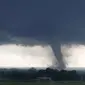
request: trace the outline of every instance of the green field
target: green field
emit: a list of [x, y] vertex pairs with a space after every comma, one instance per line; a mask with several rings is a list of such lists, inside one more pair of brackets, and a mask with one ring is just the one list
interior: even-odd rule
[[75, 81], [71, 82], [67, 81], [57, 82], [9, 82], [5, 81], [7, 82], [0, 82], [0, 85], [85, 85], [85, 82], [79, 81], [77, 81], [73, 82]]

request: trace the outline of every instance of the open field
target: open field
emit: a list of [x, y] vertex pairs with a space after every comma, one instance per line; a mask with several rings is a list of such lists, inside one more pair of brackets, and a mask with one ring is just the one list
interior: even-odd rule
[[0, 85], [85, 85], [85, 82], [81, 81], [68, 81], [56, 82], [15, 82], [3, 81], [5, 82], [0, 82]]

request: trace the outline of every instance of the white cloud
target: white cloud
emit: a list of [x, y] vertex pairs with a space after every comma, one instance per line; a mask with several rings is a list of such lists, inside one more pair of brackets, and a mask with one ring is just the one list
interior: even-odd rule
[[68, 65], [65, 66], [68, 68], [77, 68], [84, 67], [85, 69], [85, 45], [76, 44], [73, 44], [69, 45], [64, 45], [60, 48], [63, 48], [61, 49], [63, 56], [64, 60], [66, 61]]
[[56, 63], [56, 59], [50, 46], [43, 46], [43, 47], [39, 45], [33, 46], [25, 46], [13, 44], [6, 44], [4, 45], [0, 45], [0, 67], [8, 68], [12, 68], [10, 67], [15, 68], [30, 67], [45, 67], [52, 66]]

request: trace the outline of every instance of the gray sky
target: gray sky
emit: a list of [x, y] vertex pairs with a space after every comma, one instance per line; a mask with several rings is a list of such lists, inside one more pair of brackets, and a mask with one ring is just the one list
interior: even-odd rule
[[47, 38], [52, 37], [56, 35], [57, 37], [59, 36], [61, 40], [70, 40], [68, 39], [74, 40], [81, 39], [84, 34], [85, 24], [84, 25], [85, 19], [85, 10], [84, 12], [85, 6], [85, 1], [83, 0], [69, 0], [71, 1], [65, 0], [0, 0], [0, 29], [3, 30], [8, 31], [13, 35], [29, 37], [31, 37], [35, 38], [40, 37]]

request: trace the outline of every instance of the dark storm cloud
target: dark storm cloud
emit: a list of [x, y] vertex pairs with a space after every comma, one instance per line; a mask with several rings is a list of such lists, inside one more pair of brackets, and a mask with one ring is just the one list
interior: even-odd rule
[[[58, 59], [61, 64], [63, 64], [63, 61], [61, 55], [62, 57], [60, 50], [60, 44], [63, 43], [78, 42], [76, 43], [83, 42], [84, 44], [85, 37], [84, 39], [85, 31], [85, 10], [84, 12], [85, 7], [84, 5], [85, 1], [83, 0], [69, 0], [71, 1], [65, 0], [1, 0], [0, 3], [0, 28], [1, 32], [0, 33], [2, 33], [0, 39], [1, 41], [10, 42], [10, 38], [14, 37], [18, 37], [31, 38], [36, 40], [36, 39], [43, 42], [50, 44], [52, 47], [54, 52]], [[36, 44], [33, 40], [33, 44], [35, 45]], [[11, 37], [8, 36], [11, 35]], [[3, 30], [3, 34], [2, 32]], [[19, 43], [21, 43], [20, 41]], [[24, 44], [26, 44], [25, 42]], [[42, 44], [41, 42], [40, 44]]]

